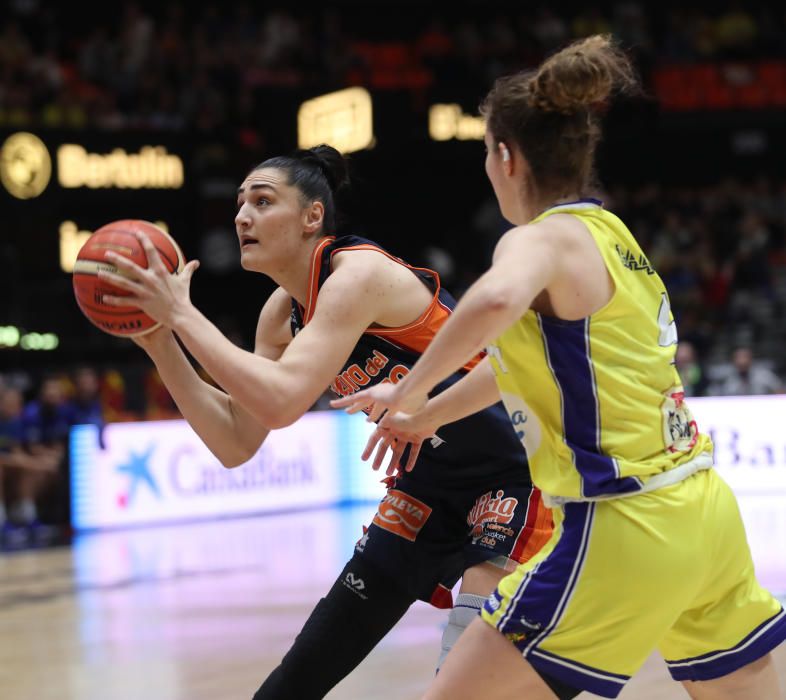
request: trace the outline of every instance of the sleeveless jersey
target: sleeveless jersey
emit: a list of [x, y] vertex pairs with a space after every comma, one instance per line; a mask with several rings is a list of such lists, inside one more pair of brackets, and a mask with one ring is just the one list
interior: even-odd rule
[[550, 208], [534, 219], [532, 224], [559, 212], [573, 215], [588, 226], [616, 288], [611, 299], [603, 308], [583, 320], [565, 321], [529, 310], [488, 348], [499, 389], [513, 425], [527, 452], [534, 484], [549, 496], [571, 499], [611, 497], [639, 492], [651, 477], [697, 460], [695, 464], [711, 463], [712, 444], [710, 438], [700, 432], [686, 405], [683, 388], [674, 364], [677, 334], [666, 289], [626, 226], [596, 200], [583, 200]]
[[[339, 238], [327, 237], [321, 240], [313, 252], [310, 275], [310, 286], [305, 309], [292, 298], [291, 328], [294, 335], [308, 323], [313, 315], [320, 288], [332, 271], [332, 258], [338, 252], [356, 250], [377, 250], [411, 270], [433, 294], [431, 303], [421, 316], [406, 326], [393, 328], [371, 326], [361, 337], [330, 388], [336, 396], [345, 396], [388, 380], [395, 383], [407, 374], [455, 306], [454, 298], [441, 287], [438, 273], [424, 268], [414, 268], [386, 251], [376, 243], [356, 236], [344, 236]], [[478, 413], [438, 429], [438, 438], [423, 443], [416, 465], [410, 476], [416, 479], [446, 485], [466, 486], [499, 482], [501, 478], [530, 484], [526, 459], [501, 402]], [[459, 380], [470, 367], [477, 363], [479, 357], [461, 372], [457, 372], [435, 388], [431, 395], [435, 395]], [[450, 481], [445, 483], [448, 472]]]

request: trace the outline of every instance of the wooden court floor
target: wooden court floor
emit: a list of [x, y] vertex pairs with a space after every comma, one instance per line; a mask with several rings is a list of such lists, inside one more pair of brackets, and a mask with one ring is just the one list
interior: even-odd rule
[[[373, 515], [373, 505], [351, 508], [94, 534], [78, 538], [71, 547], [0, 555], [0, 699], [9, 700], [247, 700], [288, 647], [316, 601], [332, 583], [360, 533], [360, 526]], [[432, 676], [446, 613], [418, 603], [358, 669], [327, 696], [330, 700], [401, 699], [418, 698]], [[670, 681], [662, 662], [653, 656], [620, 696], [632, 700], [665, 700], [688, 697], [681, 687]], [[786, 644], [775, 652], [782, 685], [786, 689]]]

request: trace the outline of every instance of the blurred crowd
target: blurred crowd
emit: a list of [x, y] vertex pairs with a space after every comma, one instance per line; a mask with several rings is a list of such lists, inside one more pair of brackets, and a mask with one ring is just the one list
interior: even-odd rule
[[49, 544], [62, 538], [69, 520], [68, 485], [68, 440], [71, 426], [90, 424], [98, 427], [100, 444], [105, 423], [119, 421], [168, 419], [181, 417], [154, 369], [143, 367], [98, 369], [88, 366], [80, 366], [68, 370], [50, 371], [37, 376], [22, 370], [0, 373], [0, 547], [14, 548], [36, 544]]
[[713, 60], [753, 60], [786, 57], [786, 11], [777, 5], [728, 2], [710, 7], [679, 4], [667, 9], [632, 0], [604, 4], [564, 6], [558, 11], [544, 3], [539, 7], [506, 3], [477, 3], [440, 9], [421, 3], [337, 3], [298, 13], [277, 2], [259, 7], [250, 2], [197, 4], [193, 8], [175, 0], [161, 3], [125, 1], [113, 12], [75, 13], [70, 5], [32, 0], [7, 0], [0, 24], [0, 127], [195, 129], [208, 130], [227, 125], [251, 129], [265, 119], [266, 106], [283, 91], [312, 90], [322, 92], [355, 84], [379, 90], [441, 91], [455, 96], [458, 87], [474, 86], [473, 94], [480, 94], [497, 76], [536, 64], [543, 56], [570, 39], [596, 33], [613, 32], [635, 55], [645, 79], [655, 65]]
[[[640, 185], [612, 184], [599, 193], [606, 207], [626, 222], [647, 257], [647, 261], [662, 278], [668, 290], [682, 345], [689, 346], [703, 368], [700, 394], [738, 393], [723, 384], [735, 348], [749, 347], [759, 360], [778, 373], [786, 372], [786, 357], [782, 351], [786, 343], [786, 181], [762, 176], [748, 182], [731, 177], [712, 184], [668, 186], [652, 182]], [[430, 246], [423, 250], [423, 263], [438, 269], [447, 288], [458, 295], [490, 264], [493, 248], [500, 235], [511, 226], [502, 219], [496, 201], [492, 197], [477, 210], [466, 237], [474, 242], [472, 246]], [[484, 255], [478, 255], [478, 246], [482, 247]]]
[[753, 345], [764, 355], [781, 358], [786, 328], [786, 182], [761, 177], [748, 183], [731, 178], [710, 186], [671, 186], [647, 185], [636, 188], [611, 187], [608, 206], [627, 223], [668, 289], [682, 339], [691, 341], [701, 357], [715, 360], [728, 353], [730, 346], [742, 344]]

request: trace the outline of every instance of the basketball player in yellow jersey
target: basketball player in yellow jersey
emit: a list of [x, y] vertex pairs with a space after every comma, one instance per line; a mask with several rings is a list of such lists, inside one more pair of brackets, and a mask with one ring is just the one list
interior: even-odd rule
[[[567, 47], [531, 73], [500, 79], [485, 100], [487, 172], [505, 217], [517, 225], [499, 241], [491, 268], [470, 288], [409, 375], [396, 385], [381, 385], [334, 403], [352, 411], [368, 407], [372, 421], [388, 410], [365, 453], [379, 443], [376, 465], [390, 445], [396, 461], [404, 443], [418, 444], [440, 426], [502, 398], [529, 458], [534, 483], [552, 504], [556, 528], [547, 546], [502, 582], [448, 656], [426, 698], [573, 698], [584, 690], [614, 698], [655, 647], [662, 653], [675, 680], [682, 681], [692, 698], [771, 700], [781, 697], [770, 651], [786, 638], [786, 614], [780, 604], [758, 585], [734, 495], [712, 468], [712, 444], [690, 415], [674, 363], [677, 335], [665, 287], [623, 222], [587, 197], [598, 130], [592, 105], [608, 97], [613, 88], [635, 86], [628, 60], [603, 37], [595, 36]], [[486, 346], [491, 359], [442, 394], [429, 400], [427, 395], [437, 382]]]

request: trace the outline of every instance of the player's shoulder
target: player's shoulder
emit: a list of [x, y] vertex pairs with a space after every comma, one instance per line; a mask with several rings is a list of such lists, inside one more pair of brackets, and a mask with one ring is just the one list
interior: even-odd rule
[[337, 250], [333, 255], [331, 262], [331, 272], [330, 277], [333, 285], [354, 285], [359, 283], [373, 287], [383, 283], [392, 270], [391, 266], [401, 264], [382, 249], [371, 244], [363, 246]]
[[508, 231], [501, 240], [508, 246], [531, 246], [534, 242], [556, 251], [567, 252], [578, 244], [583, 244], [587, 239], [588, 229], [586, 224], [577, 217], [567, 213], [556, 213], [543, 219], [524, 225], [516, 226]]

